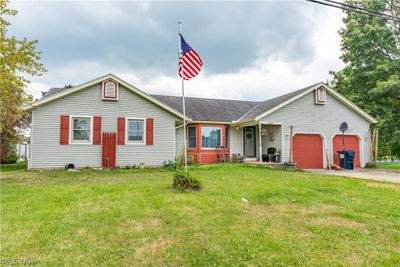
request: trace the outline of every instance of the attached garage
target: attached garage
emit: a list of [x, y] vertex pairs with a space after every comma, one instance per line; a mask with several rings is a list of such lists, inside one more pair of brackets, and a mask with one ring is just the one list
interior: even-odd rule
[[354, 167], [356, 168], [360, 168], [360, 152], [359, 137], [355, 135], [345, 135], [343, 136], [339, 134], [334, 136], [333, 141], [333, 157], [334, 163], [338, 165], [340, 164], [338, 155], [337, 151], [339, 151], [343, 150], [343, 137], [344, 139], [344, 144], [345, 150], [351, 150], [355, 151]]
[[299, 169], [314, 169], [323, 168], [323, 140], [321, 136], [317, 134], [295, 134], [293, 138], [293, 159]]

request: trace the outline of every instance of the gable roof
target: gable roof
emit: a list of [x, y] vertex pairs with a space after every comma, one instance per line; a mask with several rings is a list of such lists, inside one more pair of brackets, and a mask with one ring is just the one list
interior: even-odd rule
[[[34, 102], [30, 105], [24, 108], [26, 110], [31, 110], [34, 108], [53, 101], [55, 100], [84, 89], [99, 83], [103, 81], [108, 79], [112, 79], [122, 85], [129, 90], [164, 109], [180, 118], [183, 118], [183, 114], [154, 98], [148, 94], [140, 90], [127, 82], [112, 74], [108, 74], [98, 78], [70, 88], [53, 88], [48, 91], [42, 98]], [[189, 121], [191, 119], [187, 116], [186, 116]]]
[[[267, 100], [259, 102], [251, 101], [231, 100], [213, 99], [201, 98], [185, 97], [186, 105], [186, 114], [195, 121], [225, 122], [234, 123], [239, 123], [253, 121], [257, 121], [271, 113], [287, 105], [318, 88], [323, 87], [334, 97], [343, 104], [371, 123], [377, 123], [377, 120], [364, 111], [356, 105], [333, 89], [323, 83], [317, 83], [310, 86]], [[182, 112], [182, 97], [155, 95], [151, 95], [175, 109]]]
[[[371, 123], [375, 123], [378, 121], [356, 105], [333, 89], [323, 83], [317, 83], [310, 86], [264, 101], [255, 101], [233, 100], [189, 97], [185, 97], [186, 111], [186, 115], [187, 119], [196, 121], [207, 122], [238, 123], [253, 121], [257, 121], [271, 113], [289, 104], [303, 96], [322, 86], [334, 97], [343, 104]], [[28, 110], [83, 89], [110, 78], [113, 79], [125, 87], [157, 105], [183, 119], [182, 97], [176, 96], [154, 95], [147, 94], [112, 74], [108, 74], [88, 82], [71, 88], [51, 88], [42, 98], [26, 108]]]
[[254, 120], [261, 114], [272, 109], [277, 106], [308, 90], [313, 87], [321, 83], [319, 83], [288, 93], [284, 95], [280, 96], [267, 100], [258, 103], [255, 107], [248, 111], [248, 112], [238, 119], [238, 121], [249, 121]]
[[54, 88], [50, 88], [47, 92], [45, 92], [41, 99], [49, 97], [58, 93], [72, 88], [73, 87], [67, 88], [68, 87], [63, 87], [59, 88], [53, 87]]
[[362, 117], [366, 120], [371, 123], [377, 123], [378, 121], [351, 101], [340, 94], [335, 90], [327, 85], [323, 83], [318, 83], [311, 86], [292, 92], [296, 94], [291, 95], [291, 93], [287, 94], [292, 97], [287, 100], [285, 96], [280, 103], [258, 115], [254, 117], [254, 120], [258, 121], [258, 120], [287, 105], [302, 97], [315, 90], [321, 87], [324, 87], [328, 93], [329, 93], [340, 102]]
[[[186, 114], [191, 118], [196, 121], [228, 122], [231, 122], [236, 120], [251, 109], [259, 103], [253, 101], [233, 100], [213, 99], [203, 98], [185, 97]], [[151, 95], [157, 99], [178, 111], [183, 113], [182, 102], [182, 97], [175, 96], [155, 95]]]

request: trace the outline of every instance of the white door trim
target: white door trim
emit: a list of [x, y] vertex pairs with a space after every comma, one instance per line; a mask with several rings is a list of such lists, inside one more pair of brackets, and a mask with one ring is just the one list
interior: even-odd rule
[[[365, 165], [363, 154], [363, 141], [361, 135], [357, 133], [346, 133], [343, 135], [348, 136], [355, 136], [358, 138], [359, 142], [359, 158], [360, 168], [364, 167]], [[334, 133], [331, 137], [331, 141], [332, 159], [333, 162], [333, 156], [335, 152], [333, 149], [333, 140], [336, 135], [342, 135], [341, 131], [336, 133]]]

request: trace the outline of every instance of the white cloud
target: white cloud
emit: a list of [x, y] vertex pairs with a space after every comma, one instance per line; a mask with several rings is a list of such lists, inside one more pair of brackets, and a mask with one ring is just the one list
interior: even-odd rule
[[[340, 38], [337, 32], [341, 25], [342, 14], [335, 10], [327, 10], [323, 13], [309, 12], [308, 17], [313, 19], [315, 27], [311, 29], [312, 33], [310, 43], [314, 50], [315, 56], [313, 60], [307, 63], [301, 62], [286, 62], [278, 56], [261, 58], [255, 61], [251, 68], [245, 68], [236, 72], [213, 75], [208, 75], [206, 64], [205, 68], [199, 76], [185, 83], [186, 95], [191, 96], [217, 98], [239, 99], [262, 100], [281, 95], [288, 92], [305, 87], [314, 83], [321, 82], [325, 82], [332, 77], [328, 74], [330, 70], [339, 70], [345, 65], [339, 60], [340, 52]], [[181, 86], [178, 77], [159, 76], [149, 81], [144, 81], [133, 74], [119, 74], [133, 84], [149, 93], [172, 95], [181, 95]]]
[[51, 86], [51, 85], [43, 83], [37, 82], [32, 82], [28, 84], [27, 89], [26, 91], [30, 94], [33, 95], [34, 99], [40, 99], [42, 94], [41, 92], [43, 91], [47, 91]]
[[[330, 76], [328, 71], [341, 69], [343, 65], [339, 58], [340, 54], [340, 39], [337, 33], [341, 25], [342, 16], [340, 11], [327, 8], [310, 8], [306, 6], [301, 9], [304, 14], [304, 18], [312, 22], [311, 35], [307, 41], [313, 52], [313, 57], [309, 60], [286, 61], [285, 56], [278, 53], [271, 55], [261, 53], [260, 58], [256, 59], [249, 67], [237, 68], [240, 70], [224, 73], [216, 74], [208, 72], [206, 61], [202, 73], [196, 78], [185, 83], [186, 87], [186, 95], [190, 96], [237, 99], [263, 100], [283, 94], [321, 81], [325, 82]], [[53, 86], [62, 86], [69, 83], [78, 84], [111, 72], [141, 89], [149, 93], [172, 95], [181, 95], [180, 81], [177, 75], [173, 76], [168, 76], [164, 74], [153, 76], [150, 80], [132, 72], [125, 67], [101, 65], [98, 61], [82, 61], [64, 65], [52, 70], [45, 74], [47, 78], [46, 83], [41, 77], [35, 78], [33, 83], [28, 86], [28, 92], [39, 98], [41, 91], [46, 90]], [[145, 13], [149, 8], [147, 3], [140, 2]], [[72, 77], [74, 81], [64, 81], [65, 77]], [[287, 45], [296, 49], [296, 42]], [[121, 12], [117, 7], [113, 12]], [[49, 85], [50, 80], [57, 83]]]

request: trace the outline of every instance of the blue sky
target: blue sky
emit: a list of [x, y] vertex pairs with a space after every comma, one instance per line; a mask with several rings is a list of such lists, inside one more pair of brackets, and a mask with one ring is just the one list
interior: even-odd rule
[[257, 100], [270, 98], [330, 78], [329, 71], [342, 69], [343, 64], [340, 60], [340, 40], [337, 32], [341, 26], [342, 15], [340, 11], [302, 1], [230, 2], [170, 2], [120, 1], [116, 2], [94, 1], [13, 1], [9, 6], [18, 10], [19, 14], [12, 19], [8, 34], [23, 38], [39, 40], [38, 49], [43, 52], [42, 61], [48, 70], [42, 77], [34, 77], [26, 90], [38, 97], [41, 92], [53, 87], [69, 84], [75, 85], [108, 73], [113, 73], [145, 91], [151, 93], [179, 95], [180, 85], [177, 73], [177, 21], [183, 21], [183, 34], [186, 40], [202, 57], [205, 66], [200, 76], [186, 83], [187, 95], [193, 96]]

